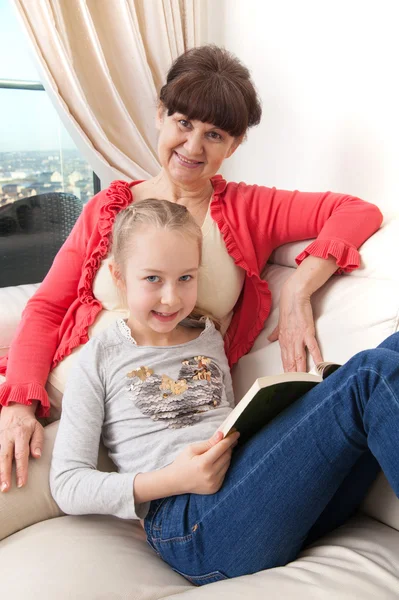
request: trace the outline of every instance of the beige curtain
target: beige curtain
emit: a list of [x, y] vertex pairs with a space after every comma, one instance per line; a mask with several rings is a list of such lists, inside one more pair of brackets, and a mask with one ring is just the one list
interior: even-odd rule
[[156, 174], [159, 169], [156, 147], [155, 113], [157, 94], [172, 61], [185, 50], [202, 43], [205, 3], [200, 0], [13, 0], [31, 41], [43, 84], [54, 104], [64, 124], [80, 150], [102, 181], [102, 188], [115, 178], [132, 179], [144, 179]]

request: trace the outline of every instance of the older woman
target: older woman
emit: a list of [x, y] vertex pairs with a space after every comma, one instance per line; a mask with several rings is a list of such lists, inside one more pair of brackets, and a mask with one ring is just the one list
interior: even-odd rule
[[227, 183], [218, 173], [222, 163], [238, 149], [249, 127], [260, 123], [261, 107], [247, 69], [227, 51], [213, 46], [206, 46], [186, 52], [174, 62], [161, 91], [156, 118], [159, 131], [159, 158], [162, 168], [158, 175], [147, 181], [115, 182], [88, 203], [42, 284], [27, 306], [7, 359], [0, 362], [0, 371], [6, 378], [0, 389], [0, 403], [3, 407], [0, 416], [0, 490], [10, 489], [12, 460], [16, 460], [17, 486], [23, 486], [27, 480], [29, 454], [38, 459], [42, 446], [42, 427], [35, 417], [48, 417], [52, 403], [53, 417], [59, 412], [65, 379], [77, 351], [92, 335], [126, 312], [109, 275], [108, 258], [109, 235], [116, 214], [132, 202], [146, 197], [163, 198], [186, 205], [202, 228], [204, 239], [203, 264], [199, 285], [199, 305], [220, 319], [230, 366], [249, 351], [269, 315], [271, 298], [267, 283], [261, 279], [260, 274], [274, 248], [291, 241], [318, 237], [297, 258], [298, 267], [281, 291], [279, 327], [270, 337], [280, 342], [284, 370], [305, 370], [306, 347], [317, 363], [321, 357], [316, 339], [310, 297], [336, 270], [351, 271], [359, 266], [358, 247], [380, 227], [382, 216], [376, 207], [351, 196], [332, 193], [311, 193], [291, 192], [241, 183]]

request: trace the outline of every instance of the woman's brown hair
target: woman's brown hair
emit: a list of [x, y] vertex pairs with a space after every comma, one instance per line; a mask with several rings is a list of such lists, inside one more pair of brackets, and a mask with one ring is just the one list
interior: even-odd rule
[[177, 58], [168, 72], [166, 83], [160, 90], [160, 100], [167, 110], [169, 116], [177, 112], [181, 113], [191, 120], [198, 120], [206, 123], [210, 123], [227, 132], [234, 137], [240, 137], [244, 135], [249, 127], [259, 124], [262, 111], [259, 99], [248, 69], [232, 54], [226, 50], [214, 45], [208, 45], [191, 49]]

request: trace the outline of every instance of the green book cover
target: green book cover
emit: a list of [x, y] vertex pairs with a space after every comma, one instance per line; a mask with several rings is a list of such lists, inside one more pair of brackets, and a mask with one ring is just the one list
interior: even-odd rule
[[322, 363], [316, 367], [315, 373], [307, 373], [289, 372], [274, 376], [269, 376], [257, 379], [248, 391], [219, 428], [226, 437], [233, 429], [240, 432], [239, 444], [243, 444], [255, 433], [285, 409], [341, 366], [334, 363]]

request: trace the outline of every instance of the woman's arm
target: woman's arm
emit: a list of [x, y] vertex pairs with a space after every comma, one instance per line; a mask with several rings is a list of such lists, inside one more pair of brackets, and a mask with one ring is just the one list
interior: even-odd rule
[[324, 284], [337, 269], [336, 258], [324, 259], [312, 256], [308, 256], [285, 283], [282, 288], [280, 295], [280, 303], [279, 324], [268, 338], [271, 342], [279, 340], [284, 371], [306, 371], [306, 347], [316, 365], [323, 360], [320, 349], [317, 342], [311, 302], [311, 295]]
[[270, 342], [279, 339], [284, 370], [289, 371], [306, 370], [306, 347], [316, 364], [322, 359], [315, 335], [315, 329], [310, 299], [312, 294], [324, 284], [334, 272], [349, 272], [359, 266], [360, 260], [357, 248], [381, 226], [382, 215], [378, 207], [352, 196], [333, 193], [314, 193], [292, 192], [255, 186], [241, 186], [251, 226], [251, 234], [260, 267], [263, 268], [273, 250], [281, 245], [298, 240], [315, 238], [297, 258], [298, 268], [286, 283], [281, 291], [279, 325], [269, 337]]
[[77, 297], [79, 281], [82, 275], [82, 269], [89, 241], [96, 230], [100, 209], [105, 193], [101, 192], [86, 205], [67, 239], [55, 258], [52, 267], [36, 292], [27, 304], [7, 357], [6, 374], [6, 383], [0, 386], [0, 405], [5, 406], [12, 402], [28, 405], [34, 400], [39, 401], [37, 416], [47, 416], [49, 404], [47, 394], [44, 388], [59, 339], [60, 326], [69, 308]]
[[98, 223], [99, 210], [106, 192], [101, 192], [87, 204], [66, 241], [58, 253], [48, 274], [36, 293], [28, 302], [10, 349], [8, 357], [0, 360], [0, 374], [6, 373], [6, 381], [0, 385], [0, 491], [9, 491], [11, 484], [12, 463], [15, 456], [18, 485], [23, 487], [27, 480], [29, 455], [39, 459], [42, 450], [43, 438], [42, 427], [35, 418], [35, 412], [38, 417], [48, 416], [49, 402], [45, 385], [59, 339], [60, 326], [69, 308], [77, 296], [78, 283], [82, 274], [82, 267], [88, 243]]
[[345, 271], [353, 270], [359, 266], [359, 255], [357, 249], [380, 227], [383, 217], [378, 207], [353, 196], [329, 192], [321, 193], [278, 190], [261, 186], [246, 186], [240, 184], [238, 190], [242, 195], [245, 205], [245, 210], [252, 240], [261, 270], [266, 264], [272, 251], [279, 246], [295, 241], [317, 238], [297, 258], [297, 264], [309, 255], [325, 259], [332, 255], [336, 260], [337, 265]]

